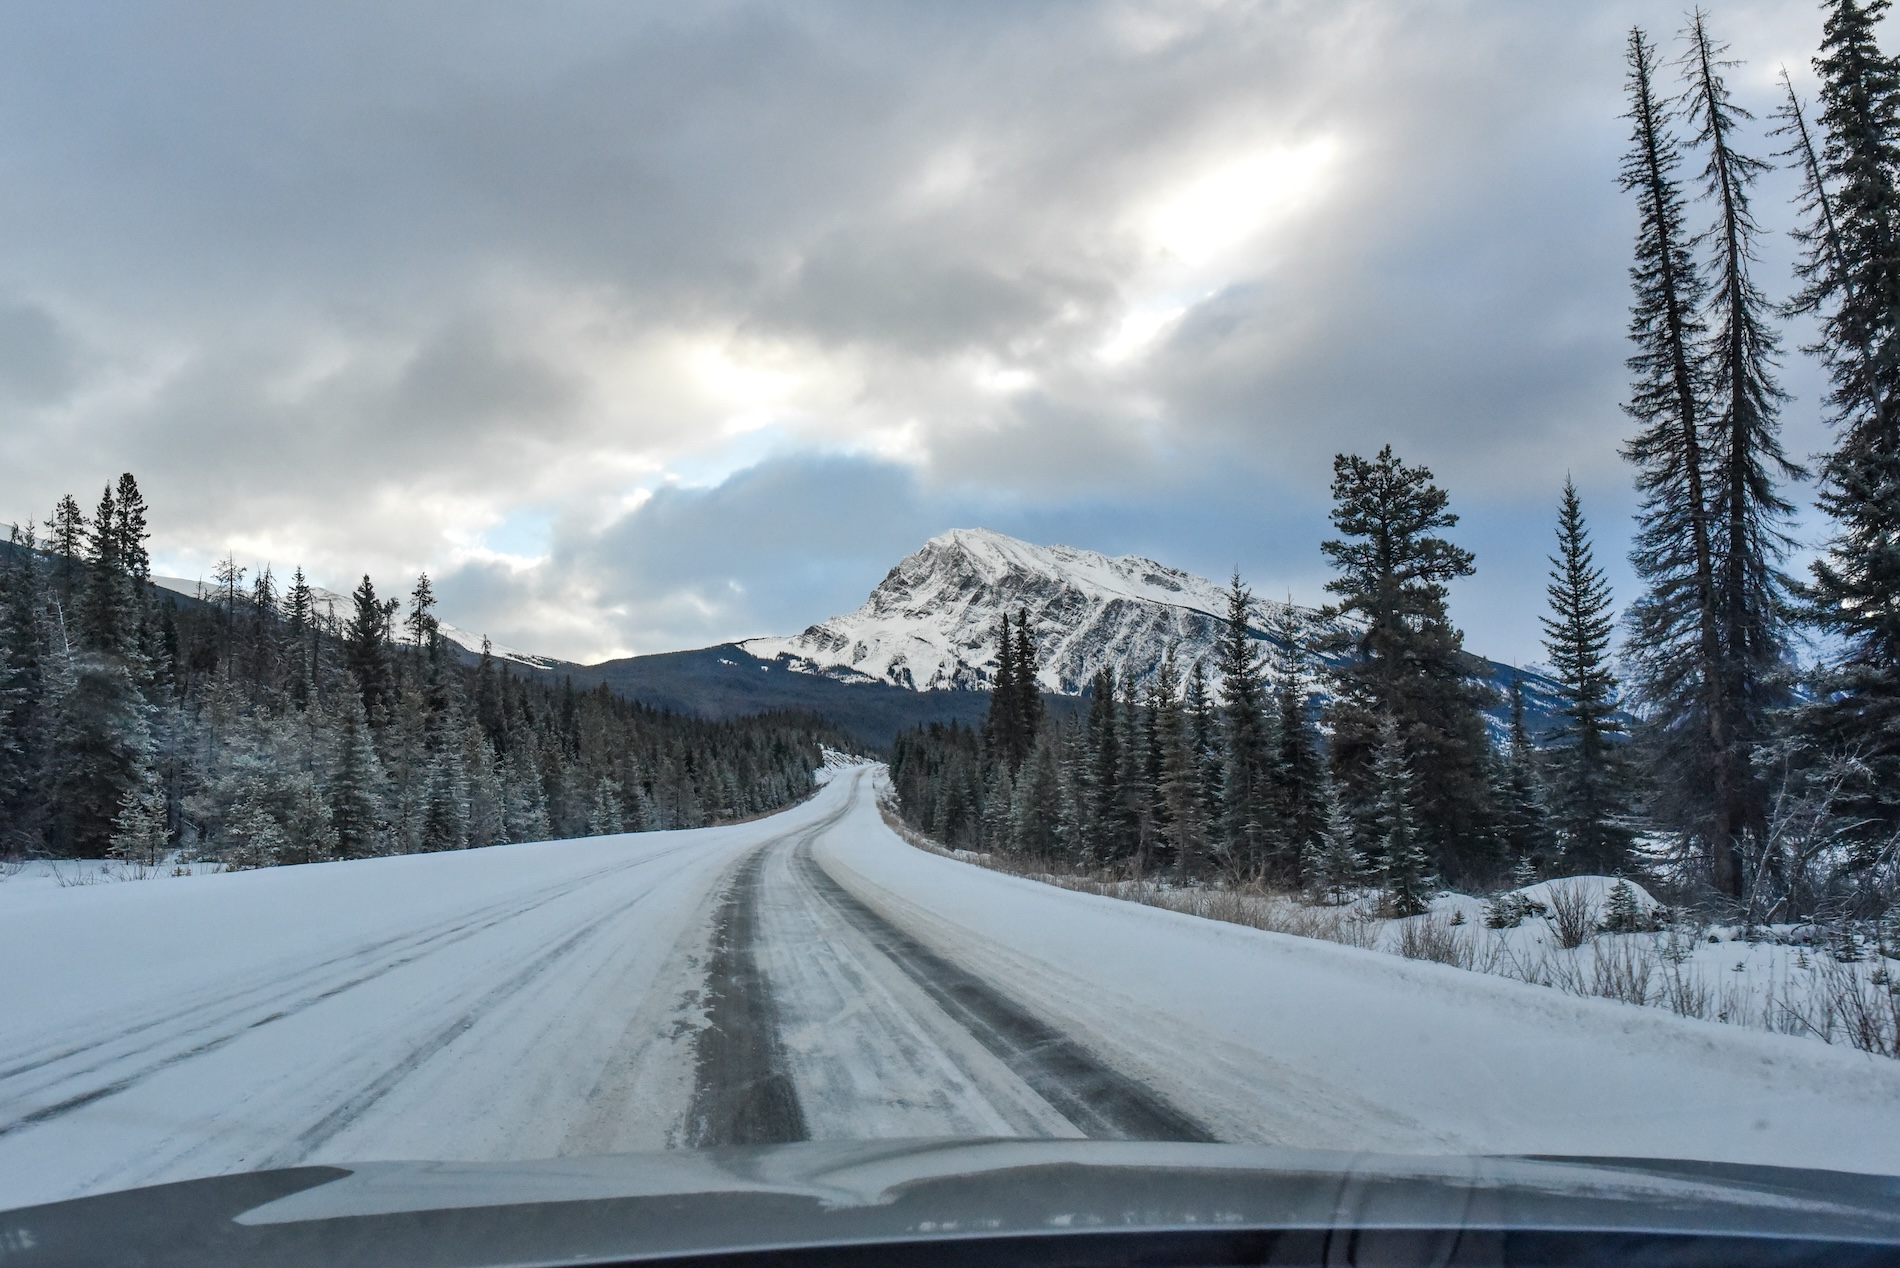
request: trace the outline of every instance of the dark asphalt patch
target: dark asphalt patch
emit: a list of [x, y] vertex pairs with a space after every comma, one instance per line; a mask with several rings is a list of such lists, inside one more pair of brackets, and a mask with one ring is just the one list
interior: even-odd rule
[[805, 1140], [809, 1135], [796, 1092], [786, 1071], [770, 993], [754, 953], [761, 872], [772, 842], [755, 851], [736, 874], [715, 922], [707, 985], [707, 1022], [696, 1043], [695, 1093], [688, 1119], [688, 1144], [695, 1147], [774, 1144]]

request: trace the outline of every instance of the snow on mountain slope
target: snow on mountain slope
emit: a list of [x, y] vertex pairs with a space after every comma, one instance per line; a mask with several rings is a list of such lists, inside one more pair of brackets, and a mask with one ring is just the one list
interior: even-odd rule
[[[311, 594], [318, 615], [326, 619], [347, 620], [354, 604], [351, 597], [312, 585]], [[171, 577], [154, 576], [150, 580], [159, 587], [189, 597], [210, 601], [216, 597], [216, 587], [210, 583]], [[489, 653], [496, 658], [536, 668], [552, 668], [565, 663], [556, 659], [522, 651], [489, 641]], [[438, 621], [439, 632], [448, 641], [472, 653], [481, 653], [485, 635], [468, 631], [444, 621]]]
[[[986, 687], [994, 671], [999, 614], [1026, 609], [1038, 650], [1038, 678], [1046, 691], [1078, 694], [1098, 670], [1109, 666], [1143, 680], [1152, 677], [1168, 647], [1175, 644], [1183, 673], [1198, 660], [1213, 674], [1213, 649], [1226, 606], [1225, 586], [1139, 556], [1111, 557], [1065, 546], [1037, 546], [985, 529], [957, 529], [939, 535], [897, 564], [858, 610], [817, 624], [790, 638], [758, 638], [740, 644], [761, 659], [785, 655], [810, 671], [840, 678], [883, 681], [920, 690]], [[1315, 612], [1255, 598], [1252, 621], [1260, 638], [1283, 611], [1304, 628], [1316, 620]]]

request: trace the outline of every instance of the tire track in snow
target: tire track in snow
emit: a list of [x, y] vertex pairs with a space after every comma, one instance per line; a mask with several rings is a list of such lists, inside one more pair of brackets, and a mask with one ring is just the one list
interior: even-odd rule
[[[258, 1028], [281, 1021], [589, 886], [602, 876], [637, 868], [692, 848], [682, 845], [622, 864], [594, 870], [545, 889], [524, 900], [516, 898], [458, 915], [435, 929], [375, 942], [272, 980], [242, 989], [234, 1006], [232, 994], [180, 1010], [0, 1071], [0, 1085], [141, 1033], [171, 1027], [139, 1045], [105, 1056], [7, 1096], [11, 1102], [54, 1094], [92, 1074], [170, 1049], [123, 1075], [81, 1089], [0, 1122], [0, 1138], [45, 1123], [125, 1091], [174, 1066], [218, 1050]], [[341, 965], [359, 966], [394, 947], [399, 953], [341, 981], [321, 982], [322, 974]], [[281, 1002], [287, 986], [294, 989], [301, 983], [307, 993], [286, 1007]], [[267, 1006], [272, 1009], [261, 1017], [250, 1015]]]
[[1153, 1090], [1107, 1066], [1084, 1047], [980, 979], [933, 952], [844, 889], [812, 858], [809, 840], [796, 847], [793, 862], [813, 888], [956, 1022], [1089, 1139], [1213, 1142], [1218, 1137]]
[[804, 846], [840, 821], [856, 801], [855, 796], [836, 812], [802, 830], [769, 839], [753, 849], [736, 869], [716, 918], [705, 993], [707, 1020], [696, 1041], [694, 1093], [687, 1117], [686, 1143], [693, 1147], [782, 1143], [808, 1139], [807, 1124], [783, 1056], [775, 1008], [756, 953], [758, 895], [764, 863], [771, 851], [790, 842]]
[[738, 866], [718, 916], [707, 990], [708, 1024], [699, 1036], [696, 1085], [686, 1139], [695, 1146], [778, 1143], [809, 1138], [806, 1123], [778, 1033], [778, 1013], [757, 946], [758, 914], [765, 862], [773, 852], [786, 849], [809, 893], [828, 906], [933, 1002], [953, 1025], [965, 1031], [1082, 1134], [1094, 1138], [1212, 1142], [1216, 1136], [1151, 1089], [1109, 1067], [1086, 1048], [972, 974], [926, 948], [840, 886], [812, 857], [812, 844], [857, 806], [862, 786], [855, 782], [849, 797], [838, 811], [805, 829], [763, 842]]

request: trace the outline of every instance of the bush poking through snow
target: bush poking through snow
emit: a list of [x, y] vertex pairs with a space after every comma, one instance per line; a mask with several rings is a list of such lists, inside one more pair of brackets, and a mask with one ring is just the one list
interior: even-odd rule
[[1579, 947], [1596, 931], [1596, 915], [1587, 888], [1574, 882], [1558, 882], [1549, 886], [1551, 926], [1559, 945], [1567, 950]]
[[1459, 963], [1459, 938], [1445, 918], [1436, 914], [1428, 914], [1404, 920], [1399, 927], [1399, 951], [1404, 958], [1425, 960], [1454, 965]]

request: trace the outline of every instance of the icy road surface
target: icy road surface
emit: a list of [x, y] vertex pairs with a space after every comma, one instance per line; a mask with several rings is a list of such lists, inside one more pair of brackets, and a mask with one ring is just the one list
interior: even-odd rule
[[1324, 943], [1276, 935], [1038, 885], [911, 849], [887, 830], [875, 806], [876, 767], [845, 770], [813, 799], [774, 818], [728, 827], [73, 888], [0, 886], [0, 1208], [215, 1172], [312, 1162], [408, 1158], [496, 1160], [806, 1138], [980, 1134], [1243, 1140], [1345, 1150], [1654, 1154], [1900, 1173], [1900, 1062]]

